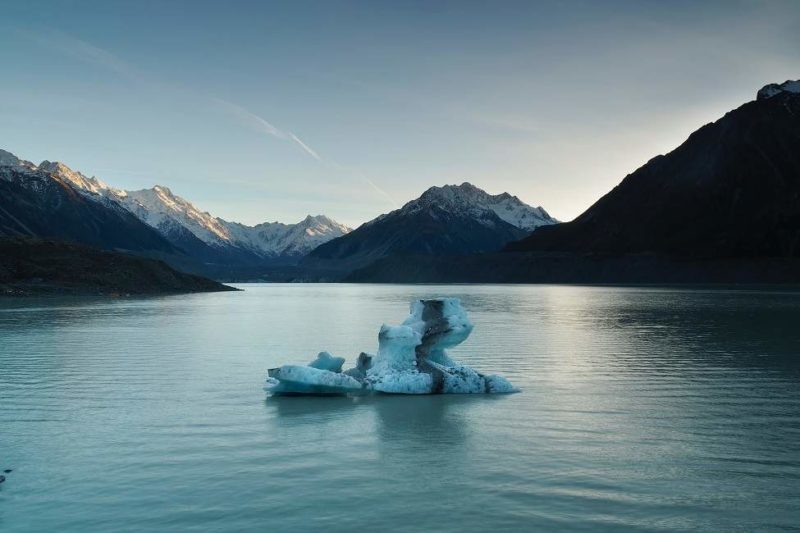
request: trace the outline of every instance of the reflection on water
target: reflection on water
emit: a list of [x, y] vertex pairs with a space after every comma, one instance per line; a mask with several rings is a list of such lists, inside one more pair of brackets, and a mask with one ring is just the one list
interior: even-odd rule
[[316, 431], [328, 424], [358, 426], [368, 425], [377, 438], [379, 444], [390, 446], [402, 446], [410, 444], [417, 446], [456, 446], [462, 443], [469, 434], [467, 412], [473, 403], [501, 400], [497, 397], [444, 395], [440, 396], [403, 396], [384, 395], [352, 397], [335, 396], [321, 397], [298, 397], [276, 396], [267, 398], [265, 404], [278, 427], [286, 427], [293, 431], [299, 426], [311, 425]]
[[377, 416], [377, 433], [381, 441], [389, 445], [399, 444], [401, 446], [412, 444], [425, 447], [430, 446], [446, 447], [463, 445], [469, 434], [466, 416], [464, 410], [475, 397], [451, 396], [419, 397], [409, 398], [393, 396], [373, 398], [371, 402]]
[[[7, 300], [0, 301], [0, 468], [14, 468], [0, 489], [0, 530], [320, 530], [387, 529], [417, 531], [688, 529], [739, 530], [789, 529], [800, 521], [800, 373], [800, 294], [787, 291], [549, 286], [507, 286], [260, 285], [244, 292], [118, 300], [79, 299]], [[322, 347], [351, 360], [361, 351], [375, 351], [378, 325], [402, 321], [411, 298], [460, 296], [477, 329], [452, 355], [478, 369], [507, 376], [524, 392], [506, 396], [265, 398], [261, 389], [267, 368], [290, 362], [308, 363]]]

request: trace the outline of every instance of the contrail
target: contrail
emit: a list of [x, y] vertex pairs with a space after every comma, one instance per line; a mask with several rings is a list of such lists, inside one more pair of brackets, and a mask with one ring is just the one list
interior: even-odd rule
[[352, 174], [360, 180], [368, 185], [383, 197], [388, 200], [393, 210], [396, 209], [399, 205], [397, 201], [393, 197], [367, 177], [360, 172], [359, 171], [350, 169], [334, 161], [326, 161], [327, 164], [343, 172]]
[[347, 168], [333, 161], [322, 158], [317, 151], [302, 140], [293, 132], [280, 129], [262, 117], [235, 103], [219, 98], [201, 95], [181, 85], [161, 83], [147, 76], [135, 67], [108, 51], [57, 30], [51, 30], [45, 34], [24, 30], [18, 30], [21, 34], [43, 46], [93, 65], [99, 66], [116, 74], [135, 82], [179, 91], [208, 99], [239, 119], [244, 124], [262, 133], [278, 139], [291, 142], [298, 146], [304, 153], [320, 163], [352, 175], [366, 184], [390, 203], [393, 209], [399, 205], [393, 198], [370, 179], [358, 172]]
[[289, 132], [290, 138], [302, 148], [307, 153], [315, 159], [319, 161], [323, 161], [322, 160], [316, 151], [311, 148], [301, 140], [293, 133]]
[[398, 206], [398, 204], [391, 195], [390, 195], [384, 190], [380, 188], [371, 180], [365, 176], [359, 176], [361, 180], [366, 182], [369, 185], [377, 192], [389, 200], [389, 202], [393, 209], [396, 209]]
[[318, 152], [301, 140], [298, 136], [291, 132], [282, 130], [260, 116], [235, 103], [218, 98], [212, 98], [213, 101], [222, 106], [235, 115], [256, 128], [257, 130], [279, 139], [291, 141], [301, 148], [306, 154], [318, 161], [323, 161]]
[[237, 104], [219, 98], [211, 97], [211, 100], [224, 108], [235, 116], [241, 119], [249, 125], [262, 132], [279, 139], [286, 140], [290, 139], [289, 135], [272, 124], [265, 119]]
[[214, 98], [213, 100], [231, 111], [236, 115], [255, 125], [257, 129], [271, 136], [284, 140], [290, 140], [296, 144], [308, 155], [326, 166], [332, 167], [344, 172], [352, 174], [365, 183], [372, 189], [383, 197], [388, 200], [393, 209], [398, 208], [398, 203], [386, 191], [382, 189], [371, 180], [357, 171], [353, 171], [334, 161], [322, 158], [317, 151], [304, 142], [296, 135], [289, 131], [283, 131], [272, 124], [265, 119], [241, 106], [232, 102], [218, 98]]

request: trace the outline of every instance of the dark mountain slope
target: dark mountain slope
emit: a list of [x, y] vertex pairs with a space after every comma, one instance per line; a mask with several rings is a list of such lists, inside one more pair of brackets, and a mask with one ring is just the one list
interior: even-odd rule
[[468, 183], [457, 186], [432, 187], [417, 199], [407, 203], [402, 208], [381, 216], [361, 226], [350, 233], [321, 245], [311, 252], [304, 262], [307, 267], [334, 264], [343, 269], [359, 268], [384, 257], [407, 255], [438, 255], [476, 253], [499, 250], [507, 243], [525, 236], [535, 227], [556, 222], [542, 208], [534, 208], [507, 194], [491, 195]]
[[103, 203], [88, 199], [58, 177], [42, 171], [22, 167], [2, 166], [0, 170], [0, 236], [28, 236], [73, 241], [107, 249], [115, 249], [139, 252], [177, 253], [176, 249], [156, 231], [113, 202]]
[[466, 253], [496, 250], [505, 243], [524, 236], [526, 232], [492, 216], [481, 221], [462, 215], [450, 213], [439, 207], [435, 206], [410, 218], [392, 214], [388, 215], [378, 223], [363, 226], [344, 236], [322, 245], [309, 254], [312, 258], [341, 260], [349, 265], [367, 264], [379, 258], [396, 255], [414, 254], [433, 255], [444, 253]]
[[179, 272], [171, 268], [161, 261], [115, 252], [105, 251], [83, 245], [26, 238], [0, 238], [0, 296], [8, 296], [48, 294], [103, 294], [110, 295], [200, 292], [236, 290], [205, 278]]
[[798, 257], [800, 253], [800, 93], [781, 89], [794, 81], [780, 86], [771, 85], [759, 92], [759, 97], [696, 131], [679, 147], [665, 156], [658, 156], [636, 171], [572, 222], [537, 229], [531, 236], [507, 246], [508, 251], [556, 251], [630, 253], [651, 252], [688, 257]]

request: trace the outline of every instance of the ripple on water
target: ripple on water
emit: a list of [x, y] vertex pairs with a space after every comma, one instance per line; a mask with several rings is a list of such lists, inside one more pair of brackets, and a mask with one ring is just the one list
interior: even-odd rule
[[[539, 286], [260, 285], [243, 292], [110, 301], [77, 299], [3, 302], [0, 307], [0, 460], [15, 469], [0, 489], [0, 529], [9, 530], [324, 530], [343, 531], [363, 528], [417, 531], [688, 529], [741, 530], [788, 529], [800, 522], [800, 364], [799, 295], [793, 292]], [[475, 333], [452, 355], [481, 371], [505, 375], [524, 392], [500, 397], [264, 398], [261, 388], [266, 368], [288, 362], [307, 362], [322, 348], [352, 360], [361, 350], [374, 351], [379, 323], [400, 323], [412, 298], [458, 295], [476, 325]]]

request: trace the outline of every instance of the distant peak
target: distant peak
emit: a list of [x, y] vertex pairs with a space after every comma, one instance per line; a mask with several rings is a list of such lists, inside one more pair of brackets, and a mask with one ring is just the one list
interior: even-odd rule
[[47, 170], [72, 170], [68, 166], [61, 162], [55, 161], [43, 160], [39, 165], [40, 168]]
[[47, 172], [54, 176], [67, 181], [74, 187], [81, 191], [92, 194], [100, 194], [109, 188], [106, 184], [95, 177], [88, 178], [80, 172], [74, 170], [65, 164], [59, 161], [53, 161], [43, 160], [38, 167], [39, 170]]
[[190, 201], [174, 193], [169, 187], [157, 184], [150, 189], [144, 189], [140, 191], [129, 191], [129, 193], [140, 198], [144, 197], [148, 197], [152, 198], [156, 201], [175, 210], [180, 210], [210, 216], [207, 212], [201, 210]]
[[492, 212], [503, 221], [522, 229], [530, 231], [541, 225], [556, 223], [557, 221], [548, 215], [544, 209], [530, 206], [518, 198], [506, 192], [493, 195], [468, 182], [464, 182], [459, 185], [451, 184], [447, 185], [430, 187], [420, 197], [405, 204], [398, 212], [403, 213], [415, 213], [419, 211], [433, 208], [443, 210], [450, 213], [458, 213], [477, 218], [484, 218], [488, 212]]
[[304, 221], [311, 222], [315, 222], [326, 223], [333, 222], [333, 220], [323, 214], [316, 215], [312, 215], [308, 214]]
[[461, 191], [482, 191], [481, 189], [467, 181], [465, 181], [460, 184], [447, 184], [441, 187], [442, 188], [436, 187], [432, 187], [432, 189], [445, 189]]
[[792, 93], [796, 94], [800, 93], [800, 80], [788, 80], [781, 84], [768, 84], [758, 91], [757, 96], [757, 100], [763, 100], [771, 98], [782, 93]]
[[81, 178], [86, 178], [81, 173], [75, 171], [65, 164], [59, 161], [54, 161], [44, 160], [39, 164], [38, 169], [58, 175], [62, 177], [66, 177], [71, 179], [80, 177]]
[[332, 219], [324, 214], [316, 215], [312, 215], [308, 214], [302, 221], [297, 224], [304, 227], [329, 227], [336, 228], [344, 233], [351, 231], [351, 228]]
[[483, 190], [475, 186], [468, 182], [464, 182], [460, 185], [454, 184], [446, 184], [442, 186], [430, 186], [420, 197], [436, 197], [451, 196], [472, 193], [480, 193], [487, 194]]
[[0, 166], [18, 166], [21, 164], [21, 160], [16, 156], [13, 153], [0, 149]]

